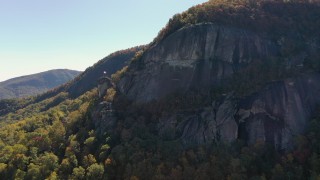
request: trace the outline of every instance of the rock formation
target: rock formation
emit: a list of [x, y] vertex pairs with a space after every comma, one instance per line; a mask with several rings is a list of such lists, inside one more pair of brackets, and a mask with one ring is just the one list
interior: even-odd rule
[[110, 78], [106, 76], [101, 77], [98, 81], [98, 93], [100, 98], [104, 96], [107, 89], [112, 87], [114, 86]]
[[[194, 88], [207, 88], [217, 87], [238, 72], [257, 61], [264, 61], [279, 56], [281, 49], [281, 44], [261, 35], [246, 30], [209, 23], [184, 27], [148, 49], [144, 53], [142, 58], [132, 63], [126, 75], [122, 78], [117, 87], [121, 93], [134, 102], [145, 103], [162, 98], [176, 92], [183, 93]], [[316, 73], [312, 74], [305, 73], [294, 78], [288, 78], [267, 84], [261, 90], [248, 96], [236, 97], [232, 93], [226, 94], [219, 100], [213, 102], [211, 107], [206, 106], [193, 112], [175, 113], [163, 116], [159, 119], [158, 128], [159, 136], [165, 139], [180, 140], [186, 145], [194, 145], [203, 144], [214, 141], [222, 141], [231, 142], [238, 138], [245, 140], [249, 145], [261, 141], [272, 143], [278, 149], [285, 149], [290, 148], [293, 136], [304, 132], [308, 120], [311, 116], [313, 110], [320, 101], [320, 75]], [[303, 66], [304, 59], [308, 52], [303, 52], [287, 61], [287, 68], [298, 66]]]
[[267, 39], [262, 38], [256, 34], [252, 32], [240, 29], [208, 23], [209, 24], [200, 24], [183, 28], [168, 37], [145, 52], [140, 63], [144, 65], [143, 70], [137, 69], [140, 67], [131, 67], [135, 73], [127, 75], [120, 83], [119, 88], [129, 98], [138, 101], [145, 102], [162, 97], [178, 90], [186, 90], [195, 87], [207, 87], [218, 84], [222, 80], [230, 76], [235, 72], [255, 60], [268, 56], [273, 56], [277, 55], [279, 48], [277, 44]]

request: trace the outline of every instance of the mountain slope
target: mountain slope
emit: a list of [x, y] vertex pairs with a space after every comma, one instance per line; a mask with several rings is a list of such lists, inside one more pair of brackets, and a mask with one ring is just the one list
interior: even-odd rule
[[3, 82], [0, 82], [0, 99], [18, 98], [35, 95], [42, 93], [50, 89], [54, 88], [67, 82], [77, 76], [81, 72], [77, 71], [64, 69], [55, 69], [57, 70], [52, 70], [35, 74], [19, 77], [7, 80]]
[[[139, 58], [135, 59], [119, 82], [117, 87], [123, 96], [133, 102], [143, 104], [158, 102], [173, 105], [165, 117], [159, 117], [162, 121], [163, 128], [157, 131], [165, 132], [171, 128], [180, 130], [171, 135], [173, 140], [180, 140], [187, 146], [201, 145], [218, 140], [226, 142], [230, 142], [240, 139], [251, 145], [259, 141], [270, 143], [279, 150], [290, 149], [295, 136], [303, 133], [316, 107], [320, 102], [320, 95], [319, 62], [320, 34], [313, 28], [320, 25], [315, 17], [319, 16], [319, 4], [315, 3], [270, 1], [252, 2], [252, 5], [246, 1], [209, 1], [174, 17], [160, 33], [151, 46], [143, 52]], [[191, 109], [192, 115], [181, 115], [183, 111]], [[179, 122], [172, 121], [177, 118], [177, 114], [181, 114]], [[301, 23], [308, 25], [301, 30]], [[274, 19], [268, 23], [264, 19]], [[244, 27], [239, 21], [249, 25]], [[285, 22], [287, 17], [292, 21]], [[282, 7], [282, 12], [277, 8]]]
[[[105, 63], [98, 63], [73, 81], [38, 97], [22, 100], [0, 102], [9, 110], [1, 116], [0, 133], [0, 176], [7, 179], [153, 179], [316, 179], [320, 174], [319, 162], [320, 152], [320, 112], [317, 106], [320, 101], [320, 48], [319, 25], [320, 5], [309, 1], [251, 0], [212, 0], [173, 17], [152, 43], [134, 55], [132, 60], [128, 60], [128, 66], [115, 74], [111, 84], [107, 77], [98, 82], [96, 78], [82, 78], [89, 77], [101, 77], [100, 66]], [[85, 89], [80, 88], [85, 84], [89, 84]], [[106, 61], [118, 57], [110, 56]]]
[[[115, 52], [104, 58], [99, 61], [91, 67], [88, 68], [78, 76], [71, 81], [60, 86], [56, 88], [34, 97], [29, 97], [24, 99], [20, 99], [0, 100], [0, 120], [10, 120], [6, 115], [9, 113], [15, 113], [22, 109], [27, 109], [31, 106], [36, 104], [40, 104], [44, 102], [49, 99], [53, 99], [61, 94], [66, 93], [67, 95], [62, 98], [58, 98], [59, 100], [54, 104], [48, 105], [46, 109], [54, 106], [63, 101], [67, 99], [74, 99], [87, 92], [93, 89], [97, 86], [98, 79], [104, 76], [104, 70], [107, 76], [110, 76], [114, 73], [126, 66], [134, 56], [136, 52], [137, 52], [145, 46], [139, 46]], [[18, 119], [14, 118], [12, 120], [19, 120], [24, 118], [26, 116], [21, 116]], [[29, 110], [32, 111], [32, 109]]]
[[[217, 174], [210, 174], [211, 169], [230, 154], [224, 154], [223, 158], [216, 161], [221, 144], [232, 144], [230, 151], [238, 147], [232, 143], [244, 143], [250, 150], [244, 148], [240, 151], [250, 151], [258, 146], [262, 151], [274, 153], [274, 157], [267, 153], [262, 155], [262, 159], [256, 158], [251, 165], [260, 167], [252, 173], [248, 168], [239, 174], [234, 174], [235, 179], [247, 179], [256, 175], [262, 177], [261, 172], [265, 172], [270, 163], [281, 163], [277, 166], [285, 168], [287, 164], [276, 161], [278, 152], [291, 152], [301, 168], [306, 170], [308, 165], [301, 163], [311, 159], [309, 146], [312, 142], [313, 138], [307, 133], [313, 118], [320, 112], [316, 109], [320, 103], [320, 62], [320, 35], [318, 30], [320, 10], [319, 3], [307, 1], [236, 1], [212, 0], [173, 17], [152, 44], [133, 61], [117, 84], [118, 91], [113, 104], [114, 110], [122, 113], [119, 118], [110, 117], [107, 112], [95, 119], [97, 129], [117, 137], [119, 142], [110, 156], [118, 163], [120, 161], [127, 165], [115, 169], [125, 170], [129, 175], [139, 174], [139, 178], [150, 178], [150, 174], [162, 168], [166, 171], [173, 167], [172, 174], [163, 172], [159, 177], [174, 178], [177, 172], [186, 174], [178, 176], [186, 178], [191, 165], [194, 169], [192, 179], [223, 179], [232, 177], [232, 169], [220, 170], [226, 172], [222, 177]], [[156, 157], [164, 160], [148, 172], [139, 172], [140, 164], [133, 161], [140, 158], [145, 162], [145, 166]], [[246, 160], [234, 155], [229, 167], [234, 168], [235, 163], [239, 162], [246, 164]], [[210, 146], [214, 157], [213, 162], [202, 157], [204, 151], [210, 151]], [[193, 166], [185, 161], [191, 163], [201, 161], [200, 165]], [[126, 160], [121, 159], [124, 152], [128, 152]], [[304, 176], [291, 171], [297, 178]], [[301, 174], [312, 176], [304, 170]], [[285, 179], [290, 175], [278, 175]], [[272, 178], [269, 173], [267, 179]], [[117, 127], [117, 131], [111, 130]], [[150, 142], [156, 142], [155, 146]]]
[[[105, 58], [104, 58], [98, 62], [93, 66], [89, 68], [77, 78], [70, 84], [67, 86], [66, 91], [70, 93], [73, 97], [75, 97], [79, 96], [97, 86], [97, 82], [100, 77], [105, 76], [111, 77], [111, 75], [122, 69], [124, 67], [128, 65], [130, 61], [138, 51], [140, 51], [145, 46], [138, 46], [136, 47], [135, 47], [120, 51], [113, 53]], [[107, 74], [102, 74], [105, 72]]]
[[[285, 47], [272, 39], [246, 29], [242, 29], [211, 23], [200, 23], [182, 28], [167, 37], [155, 45], [146, 50], [141, 58], [134, 62], [138, 65], [133, 64], [118, 84], [118, 88], [125, 97], [135, 102], [146, 103], [160, 100], [174, 94], [180, 95], [183, 100], [188, 99], [189, 92], [194, 92], [196, 96], [203, 97], [203, 101], [199, 101], [197, 106], [189, 106], [198, 110], [191, 116], [187, 115], [180, 117], [180, 123], [176, 122], [175, 130], [180, 128], [181, 133], [174, 136], [189, 145], [205, 144], [216, 139], [223, 141], [232, 142], [240, 136], [239, 131], [247, 135], [240, 137], [248, 143], [252, 144], [261, 139], [266, 142], [271, 143], [278, 149], [288, 149], [292, 143], [294, 135], [301, 134], [305, 130], [307, 123], [320, 99], [320, 86], [316, 85], [320, 83], [318, 69], [311, 69], [307, 67], [308, 59], [315, 60], [319, 57], [306, 39], [305, 46], [301, 49], [296, 49], [295, 54], [286, 55], [283, 51]], [[179, 112], [171, 112], [172, 117], [163, 117], [162, 123], [167, 127]], [[186, 103], [190, 105], [194, 102], [185, 103], [176, 101], [175, 111], [184, 111]], [[250, 100], [245, 96], [252, 96], [253, 91], [259, 94], [249, 108], [247, 107]], [[231, 96], [232, 101], [221, 94]], [[320, 44], [313, 43], [314, 46], [319, 48]], [[205, 122], [195, 120], [199, 117]], [[222, 91], [219, 96], [216, 89]], [[218, 105], [215, 98], [220, 99]], [[173, 101], [167, 98], [167, 103]], [[211, 128], [205, 131], [207, 125]], [[278, 83], [271, 83], [278, 80]], [[163, 128], [158, 131], [165, 131]]]

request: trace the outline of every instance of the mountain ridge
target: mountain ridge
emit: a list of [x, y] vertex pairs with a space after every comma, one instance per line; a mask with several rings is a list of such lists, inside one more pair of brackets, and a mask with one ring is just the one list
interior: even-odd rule
[[[145, 46], [136, 46], [138, 47], [127, 48], [129, 49], [120, 50], [111, 54], [100, 60], [92, 66], [87, 68], [87, 69], [72, 80], [55, 88], [33, 97], [23, 98], [25, 99], [20, 99], [0, 100], [0, 116], [6, 117], [9, 113], [15, 112], [20, 109], [23, 109], [33, 104], [37, 104], [43, 101], [57, 97], [62, 93], [67, 93], [67, 96], [59, 100], [62, 101], [68, 98], [73, 99], [77, 98], [84, 93], [93, 89], [97, 86], [98, 79], [103, 76], [110, 76], [117, 71], [128, 65], [130, 61], [134, 56], [137, 51], [141, 50]], [[106, 71], [106, 74], [103, 72]]]
[[20, 98], [39, 94], [63, 84], [77, 76], [81, 72], [73, 70], [66, 69], [55, 69], [37, 73], [17, 77], [0, 82], [0, 87], [3, 91], [0, 94], [0, 99], [9, 98]]

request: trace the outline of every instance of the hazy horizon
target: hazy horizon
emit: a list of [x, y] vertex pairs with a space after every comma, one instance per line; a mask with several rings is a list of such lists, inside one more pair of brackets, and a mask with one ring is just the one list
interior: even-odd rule
[[53, 2], [36, 0], [26, 1], [13, 0], [1, 2], [2, 10], [0, 13], [0, 22], [2, 26], [0, 30], [0, 72], [1, 70], [0, 82], [9, 79], [25, 75], [33, 74], [53, 69], [67, 69], [83, 71], [88, 67], [92, 65], [109, 54], [115, 51], [149, 43], [174, 14], [182, 12], [194, 5], [205, 2], [205, 0], [181, 1], [171, 1], [167, 0], [159, 1], [149, 1], [145, 0], [133, 1], [77, 1], [73, 0], [67, 1], [58, 0]]

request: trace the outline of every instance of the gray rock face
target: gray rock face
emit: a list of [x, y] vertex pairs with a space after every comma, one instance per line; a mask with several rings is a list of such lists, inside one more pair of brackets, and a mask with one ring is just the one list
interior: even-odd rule
[[[172, 34], [164, 40], [148, 49], [140, 60], [139, 66], [133, 65], [129, 67], [129, 72], [122, 78], [117, 87], [128, 99], [142, 103], [155, 100], [177, 91], [182, 93], [193, 88], [202, 88], [218, 86], [224, 80], [254, 61], [264, 60], [264, 56], [268, 58], [278, 56], [281, 48], [278, 44], [263, 38], [256, 34], [244, 30], [212, 24], [201, 24], [183, 28]], [[261, 90], [249, 96], [238, 99], [229, 94], [220, 100], [216, 100], [210, 107], [205, 107], [189, 112], [179, 112], [161, 117], [158, 124], [159, 136], [166, 140], [180, 140], [186, 145], [196, 145], [216, 141], [231, 142], [238, 138], [243, 139], [250, 145], [254, 144], [258, 141], [268, 142], [272, 144], [278, 149], [288, 149], [292, 144], [293, 136], [304, 132], [312, 112], [320, 101], [320, 74], [306, 74], [298, 77], [270, 83]], [[306, 55], [303, 51], [299, 56], [291, 57], [290, 66], [296, 66], [302, 64]]]
[[313, 110], [320, 101], [320, 74], [312, 74], [293, 79], [288, 79], [283, 81], [275, 82], [266, 86], [263, 90], [248, 97], [238, 100], [230, 95], [220, 100], [214, 101], [210, 107], [206, 107], [189, 112], [182, 112], [161, 118], [158, 126], [159, 134], [162, 138], [170, 140], [179, 139], [186, 145], [195, 145], [204, 144], [215, 141], [231, 142], [239, 138], [245, 140], [250, 146], [258, 142], [267, 142], [272, 144], [279, 150], [291, 148], [293, 136], [303, 133]]
[[295, 79], [289, 79], [268, 85], [265, 89], [239, 102], [239, 110], [237, 114], [239, 124], [242, 128], [239, 137], [247, 140], [248, 144], [254, 144], [255, 142], [260, 140], [274, 144], [277, 149], [285, 149], [291, 146], [293, 136], [303, 133], [313, 110], [320, 101], [320, 74], [312, 74], [310, 75], [304, 75]]
[[134, 74], [130, 74], [123, 78], [119, 84], [119, 90], [126, 94], [128, 98], [141, 102], [145, 102], [162, 97], [178, 90], [187, 90], [194, 87], [202, 87], [211, 86], [217, 84], [222, 80], [253, 61], [268, 56], [275, 56], [278, 52], [278, 48], [276, 44], [268, 40], [264, 39], [253, 33], [245, 30], [212, 24], [200, 24], [181, 29], [146, 51], [141, 60], [141, 62], [144, 66], [142, 70], [132, 67]]
[[237, 110], [236, 106], [237, 106], [236, 102], [230, 97], [227, 97], [221, 101], [217, 101], [213, 102], [211, 107], [207, 107], [203, 109], [198, 113], [185, 117], [185, 118], [182, 122], [178, 124], [177, 129], [182, 132], [180, 139], [186, 144], [204, 144], [210, 142], [224, 140], [222, 141], [230, 142], [234, 141], [237, 137], [238, 133], [238, 126], [234, 117]]
[[95, 111], [93, 111], [92, 118], [96, 128], [96, 132], [98, 136], [102, 137], [104, 134], [105, 133], [112, 134], [112, 133], [116, 127], [117, 123], [117, 119], [115, 115], [114, 116], [114, 111], [112, 107], [112, 103], [111, 102], [103, 101], [95, 107]]
[[100, 98], [104, 96], [107, 90], [108, 89], [115, 86], [113, 84], [111, 80], [111, 79], [105, 76], [105, 77], [100, 78], [98, 81], [98, 93]]

